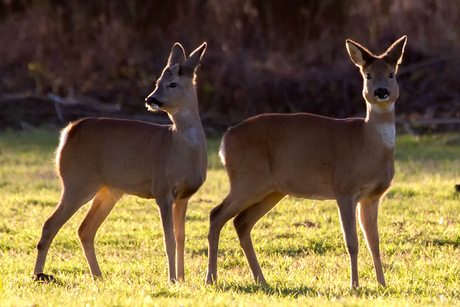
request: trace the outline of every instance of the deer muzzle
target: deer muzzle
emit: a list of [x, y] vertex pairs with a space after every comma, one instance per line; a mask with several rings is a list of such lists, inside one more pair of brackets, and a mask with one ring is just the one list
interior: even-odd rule
[[389, 99], [389, 91], [385, 88], [379, 88], [375, 90], [374, 95], [377, 101], [380, 102], [388, 101]]
[[164, 104], [164, 103], [158, 100], [155, 97], [151, 96], [150, 96], [145, 99], [147, 108], [150, 110], [159, 110]]

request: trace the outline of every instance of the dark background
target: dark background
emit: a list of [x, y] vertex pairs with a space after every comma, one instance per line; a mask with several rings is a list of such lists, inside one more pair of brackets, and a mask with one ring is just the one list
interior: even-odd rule
[[[154, 88], [155, 83], [166, 63], [173, 42], [181, 42], [188, 54], [206, 40], [208, 48], [198, 71], [198, 95], [202, 118], [209, 131], [220, 131], [250, 116], [268, 112], [309, 112], [339, 118], [364, 115], [365, 105], [362, 96], [362, 78], [346, 53], [345, 40], [349, 38], [361, 43], [375, 53], [382, 53], [398, 38], [408, 34], [408, 43], [398, 77], [401, 94], [396, 107], [398, 123], [410, 123], [412, 128], [424, 132], [456, 129], [460, 111], [460, 0], [288, 0], [131, 0], [127, 1], [73, 0], [0, 0], [0, 129], [15, 128], [31, 128], [43, 125], [60, 126], [81, 116], [106, 116], [162, 120], [145, 110], [144, 99]], [[79, 103], [58, 105], [47, 96], [51, 93]]]

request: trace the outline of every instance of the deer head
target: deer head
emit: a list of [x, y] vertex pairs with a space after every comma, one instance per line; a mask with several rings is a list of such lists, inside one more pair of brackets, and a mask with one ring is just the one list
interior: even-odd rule
[[168, 64], [158, 81], [155, 89], [146, 99], [146, 106], [150, 111], [163, 110], [171, 115], [185, 108], [193, 107], [197, 107], [196, 93], [194, 87], [195, 73], [206, 48], [206, 43], [197, 48], [187, 59], [183, 48], [178, 42], [173, 47], [169, 57]]
[[399, 88], [396, 80], [396, 76], [399, 64], [401, 63], [407, 37], [403, 36], [389, 47], [385, 53], [379, 56], [375, 55], [359, 44], [350, 40], [346, 40], [346, 46], [351, 59], [359, 68], [364, 80], [363, 93], [364, 99], [370, 104], [380, 109], [386, 109], [393, 106], [393, 104], [399, 96]]

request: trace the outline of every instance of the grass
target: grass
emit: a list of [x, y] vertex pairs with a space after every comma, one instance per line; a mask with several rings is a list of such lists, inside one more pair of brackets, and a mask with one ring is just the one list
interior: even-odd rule
[[31, 278], [41, 226], [54, 209], [60, 194], [60, 184], [54, 172], [53, 157], [59, 133], [51, 131], [25, 132], [8, 131], [0, 133], [0, 306], [201, 306], [288, 306], [295, 305], [318, 306], [381, 306], [460, 305], [460, 228], [459, 197], [453, 186], [460, 181], [460, 145], [455, 142], [459, 134], [418, 137], [402, 136], [397, 139], [396, 174], [392, 187], [381, 205], [379, 218], [382, 258], [388, 287], [384, 289], [377, 285], [371, 260], [360, 231], [359, 271], [361, 288], [355, 291], [349, 290], [349, 261], [344, 247], [336, 205], [333, 201], [319, 201], [285, 198], [257, 224], [253, 232], [253, 239], [268, 285], [260, 288], [255, 286], [231, 222], [224, 227], [221, 236], [218, 266], [219, 282], [214, 286], [204, 286], [207, 263], [207, 237], [209, 211], [225, 197], [228, 190], [228, 180], [217, 155], [218, 140], [209, 140], [210, 161], [207, 181], [189, 204], [186, 227], [186, 282], [171, 285], [167, 280], [167, 272], [160, 219], [154, 202], [125, 195], [97, 233], [96, 248], [104, 280], [93, 280], [76, 235], [76, 230], [87, 209], [83, 208], [62, 228], [52, 244], [44, 270], [56, 276], [60, 282], [53, 284], [32, 283]]

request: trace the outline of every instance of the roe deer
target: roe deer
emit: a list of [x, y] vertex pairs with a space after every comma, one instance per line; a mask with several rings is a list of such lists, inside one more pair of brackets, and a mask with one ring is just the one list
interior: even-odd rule
[[358, 202], [360, 220], [373, 261], [378, 282], [385, 286], [379, 251], [379, 241], [377, 224], [378, 206], [382, 197], [390, 186], [394, 173], [394, 157], [395, 135], [394, 104], [400, 93], [396, 80], [397, 68], [401, 61], [406, 41], [406, 35], [393, 44], [383, 55], [376, 56], [360, 45], [350, 40], [346, 41], [347, 50], [353, 62], [359, 67], [364, 80], [363, 94], [367, 107], [367, 118], [334, 119], [310, 114], [265, 114], [248, 119], [228, 131], [222, 139], [220, 154], [227, 170], [230, 182], [230, 192], [223, 202], [210, 212], [209, 247], [209, 259], [206, 283], [211, 284], [217, 279], [217, 261], [219, 237], [222, 226], [234, 216], [234, 226], [256, 283], [265, 281], [252, 244], [250, 233], [255, 223], [287, 195], [304, 198], [322, 200], [333, 199], [337, 201], [343, 233], [351, 264], [351, 287], [359, 287], [357, 266], [358, 242], [356, 226], [356, 209]]
[[130, 194], [145, 198], [154, 198], [159, 208], [164, 234], [164, 241], [169, 270], [169, 280], [176, 281], [175, 257], [177, 252], [177, 278], [184, 279], [184, 225], [188, 200], [198, 190], [205, 180], [207, 163], [206, 140], [199, 115], [195, 84], [195, 73], [206, 47], [206, 43], [199, 47], [186, 59], [182, 46], [177, 42], [172, 48], [167, 65], [158, 81], [155, 89], [146, 99], [146, 105], [149, 110], [161, 110], [167, 112], [173, 125], [158, 125], [139, 121], [102, 118], [86, 118], [70, 125], [63, 130], [56, 156], [56, 164], [63, 188], [60, 201], [56, 209], [44, 224], [40, 240], [37, 246], [37, 256], [34, 271], [34, 280], [54, 280], [53, 276], [43, 274], [45, 259], [52, 240], [66, 221], [76, 213], [78, 209], [92, 199], [91, 205], [84, 219], [78, 229], [78, 234], [93, 277], [102, 277], [94, 249], [94, 239], [97, 230], [113, 208], [116, 202], [125, 194]]

